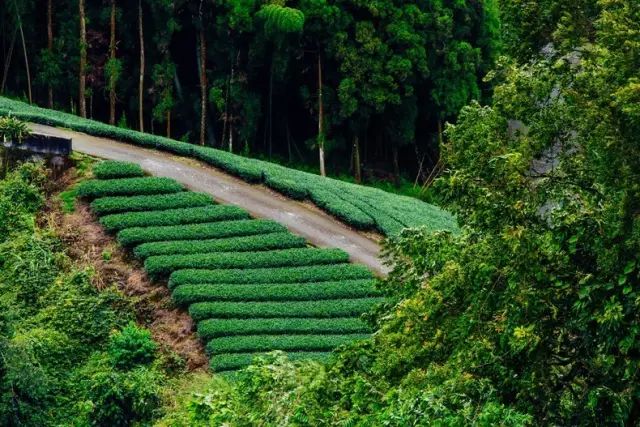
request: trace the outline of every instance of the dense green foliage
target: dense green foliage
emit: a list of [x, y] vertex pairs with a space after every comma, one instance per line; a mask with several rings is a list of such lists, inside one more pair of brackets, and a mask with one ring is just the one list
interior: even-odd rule
[[201, 240], [185, 240], [143, 243], [135, 247], [134, 254], [138, 257], [143, 259], [150, 256], [180, 254], [189, 254], [219, 252], [240, 252], [277, 249], [285, 249], [303, 247], [306, 245], [306, 241], [302, 237], [286, 232], [275, 232], [271, 233], [247, 236]]
[[105, 197], [95, 200], [91, 203], [91, 208], [97, 215], [103, 215], [127, 212], [133, 212], [174, 209], [206, 206], [214, 204], [212, 197], [208, 194], [191, 192], [179, 192], [179, 193], [145, 196], [135, 196]]
[[126, 228], [139, 227], [161, 226], [203, 223], [227, 220], [248, 219], [249, 217], [248, 213], [242, 209], [234, 206], [220, 205], [214, 205], [212, 206], [183, 208], [142, 212], [129, 212], [104, 216], [100, 220], [101, 225], [107, 230], [112, 232], [121, 230]]
[[101, 179], [109, 179], [122, 178], [139, 177], [144, 176], [144, 172], [138, 164], [118, 161], [103, 161], [93, 167], [93, 173], [96, 178]]
[[280, 356], [268, 357], [237, 376], [233, 388], [218, 387], [190, 401], [201, 410], [186, 417], [196, 424], [235, 422], [248, 424], [365, 425], [634, 425], [640, 412], [638, 354], [640, 262], [640, 154], [637, 139], [640, 129], [638, 69], [640, 54], [640, 10], [634, 0], [520, 2], [501, 1], [506, 24], [506, 48], [514, 57], [502, 59], [488, 78], [496, 86], [490, 105], [474, 103], [463, 108], [456, 124], [448, 127], [442, 155], [448, 170], [436, 181], [436, 190], [465, 225], [459, 235], [408, 229], [387, 245], [394, 268], [381, 288], [388, 293], [388, 301], [373, 318], [376, 331], [371, 340], [354, 344], [331, 359], [327, 365], [293, 363]]
[[[414, 198], [394, 194], [378, 189], [349, 183], [283, 167], [276, 164], [244, 157], [212, 148], [199, 146], [171, 140], [161, 137], [119, 128], [84, 119], [68, 114], [33, 107], [16, 101], [0, 98], [0, 112], [10, 112], [26, 119], [72, 128], [96, 135], [106, 136], [195, 158], [222, 169], [250, 182], [263, 183], [275, 190], [301, 200], [308, 199], [329, 213], [359, 229], [375, 229], [387, 235], [395, 235], [406, 227], [425, 226], [432, 230], [458, 230], [457, 221], [448, 212]], [[99, 184], [85, 183], [87, 194], [80, 193], [81, 196], [93, 197], [111, 195], [107, 193], [95, 193], [92, 187]], [[179, 191], [159, 188], [155, 191], [151, 190], [151, 186], [146, 194]], [[113, 188], [114, 194], [136, 194], [137, 190], [132, 187], [130, 192], [119, 193]], [[165, 178], [139, 178], [143, 180], [168, 180]]]
[[[2, 92], [44, 105], [82, 115], [81, 104], [86, 103], [86, 115], [97, 120], [140, 129], [226, 150], [281, 158], [318, 170], [318, 147], [323, 146], [328, 171], [353, 175], [360, 169], [372, 179], [403, 175], [412, 182], [418, 173], [423, 181], [437, 162], [438, 122], [455, 116], [463, 105], [482, 96], [482, 75], [492, 64], [497, 49], [498, 13], [495, 0], [447, 2], [417, 2], [337, 0], [244, 1], [142, 0], [138, 13], [137, 2], [113, 1], [53, 2], [50, 17], [47, 12], [48, 0], [6, 0], [0, 8], [2, 82]], [[548, 0], [537, 10], [540, 15], [557, 13]], [[83, 6], [86, 40], [80, 37], [79, 5]], [[359, 144], [360, 164], [356, 168], [354, 143]], [[84, 94], [78, 92], [82, 75], [86, 84]], [[141, 65], [141, 43], [144, 48], [144, 69]]]
[[162, 276], [167, 275], [176, 270], [193, 268], [210, 269], [225, 269], [242, 268], [246, 269], [270, 267], [287, 267], [344, 263], [349, 261], [349, 255], [341, 249], [296, 248], [253, 252], [229, 252], [151, 256], [146, 259], [144, 264], [147, 272], [152, 276]]
[[63, 243], [56, 238], [52, 229], [37, 227], [35, 217], [44, 200], [43, 186], [50, 181], [41, 167], [26, 163], [0, 181], [0, 210], [5, 228], [0, 235], [0, 426], [118, 425], [148, 425], [158, 414], [164, 375], [158, 364], [156, 346], [148, 332], [130, 323], [134, 316], [128, 301], [113, 287], [98, 291], [92, 283], [95, 273], [90, 269], [77, 266], [65, 253]]
[[137, 195], [150, 194], [160, 194], [184, 191], [184, 187], [173, 179], [153, 177], [139, 177], [132, 178], [105, 180], [92, 180], [81, 183], [77, 188], [77, 193], [80, 197], [93, 198], [108, 196]]

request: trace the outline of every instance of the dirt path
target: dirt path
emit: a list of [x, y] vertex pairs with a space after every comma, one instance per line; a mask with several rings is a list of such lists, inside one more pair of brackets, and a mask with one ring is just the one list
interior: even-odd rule
[[209, 193], [221, 202], [240, 206], [256, 217], [272, 219], [284, 225], [292, 232], [302, 236], [316, 246], [341, 248], [349, 254], [353, 262], [364, 264], [380, 275], [385, 275], [389, 270], [380, 259], [380, 245], [374, 240], [354, 230], [313, 206], [289, 199], [262, 186], [249, 184], [198, 161], [107, 139], [42, 125], [31, 124], [32, 131], [73, 139], [73, 150], [101, 158], [134, 162], [140, 164], [144, 170], [154, 175], [173, 178], [187, 186], [191, 190]]

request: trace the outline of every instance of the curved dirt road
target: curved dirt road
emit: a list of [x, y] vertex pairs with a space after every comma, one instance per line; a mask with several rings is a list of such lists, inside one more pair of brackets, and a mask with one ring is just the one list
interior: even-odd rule
[[210, 194], [221, 202], [240, 206], [256, 217], [272, 219], [286, 226], [290, 231], [304, 237], [315, 246], [341, 248], [349, 254], [352, 261], [366, 265], [379, 275], [385, 275], [389, 270], [380, 259], [380, 246], [375, 241], [352, 229], [316, 208], [300, 202], [289, 199], [262, 186], [249, 184], [198, 161], [103, 138], [95, 137], [85, 134], [37, 124], [31, 124], [32, 131], [73, 139], [73, 150], [101, 158], [128, 161], [140, 164], [144, 170], [154, 175], [173, 178], [182, 183], [190, 189]]

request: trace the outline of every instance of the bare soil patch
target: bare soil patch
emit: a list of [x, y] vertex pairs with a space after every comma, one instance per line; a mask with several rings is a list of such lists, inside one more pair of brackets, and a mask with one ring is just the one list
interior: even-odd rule
[[[77, 200], [74, 212], [64, 213], [59, 199], [54, 196], [48, 198], [45, 214], [39, 220], [46, 222], [53, 228], [66, 247], [67, 254], [78, 264], [94, 269], [93, 283], [99, 289], [114, 285], [125, 295], [131, 298], [138, 318], [138, 322], [150, 330], [154, 338], [166, 352], [179, 355], [185, 362], [186, 368], [190, 371], [207, 368], [208, 362], [203, 347], [194, 332], [194, 324], [190, 316], [183, 310], [174, 306], [169, 291], [164, 283], [153, 283], [145, 273], [140, 262], [131, 256], [117, 244], [113, 236], [106, 233], [90, 210], [87, 203]], [[61, 185], [56, 185], [58, 191], [69, 186], [77, 180], [73, 168], [60, 179]]]

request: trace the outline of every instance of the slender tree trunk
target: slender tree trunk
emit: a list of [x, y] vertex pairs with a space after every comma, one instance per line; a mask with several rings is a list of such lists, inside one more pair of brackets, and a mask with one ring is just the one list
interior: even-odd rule
[[400, 181], [399, 155], [397, 145], [394, 144], [392, 148], [392, 157], [394, 172], [394, 179], [397, 185]]
[[32, 102], [32, 92], [31, 81], [30, 70], [26, 45], [21, 18], [19, 21], [19, 30], [21, 37], [24, 56], [26, 73], [27, 81], [28, 94], [29, 104], [33, 103]]
[[224, 145], [227, 133], [227, 129], [229, 120], [229, 105], [230, 91], [231, 81], [233, 77], [233, 73], [234, 69], [233, 65], [233, 61], [231, 61], [230, 76], [227, 81], [225, 97], [225, 107], [223, 125], [223, 129], [222, 133], [221, 144]]
[[199, 31], [200, 49], [200, 80], [201, 108], [200, 131], [200, 136], [199, 141], [200, 145], [205, 145], [206, 129], [206, 118], [207, 96], [206, 58], [206, 43], [203, 14], [203, 0], [200, 0], [199, 15], [200, 27]]
[[354, 158], [353, 157], [354, 165], [354, 178], [357, 183], [361, 183], [362, 179], [361, 172], [361, 165], [360, 154], [359, 141], [359, 137], [356, 135], [354, 138], [353, 148]]
[[[111, 0], [110, 27], [110, 34], [109, 55], [111, 61], [115, 61], [116, 57], [116, 0]], [[116, 117], [116, 92], [115, 88], [116, 80], [116, 76], [112, 73], [109, 77], [109, 124], [115, 125]]]
[[144, 133], [144, 112], [143, 108], [144, 102], [144, 81], [145, 61], [144, 40], [143, 23], [143, 19], [142, 0], [139, 0], [138, 5], [138, 30], [139, 34], [140, 56], [140, 68], [138, 92], [139, 94], [139, 103], [138, 107], [139, 111], [139, 130]]
[[171, 110], [168, 110], [166, 113], [166, 134], [167, 138], [171, 138]]
[[270, 76], [269, 85], [269, 124], [268, 122], [269, 129], [268, 152], [269, 159], [272, 155], [272, 146], [273, 124], [273, 60], [272, 60]]
[[[47, 5], [47, 48], [51, 56], [53, 55], [53, 22], [52, 24], [53, 16], [53, 11], [52, 0], [48, 0]], [[50, 82], [48, 85], [48, 107], [53, 110], [53, 88]]]
[[324, 125], [323, 93], [322, 73], [322, 69], [321, 56], [318, 52], [318, 142], [319, 156], [320, 176], [326, 176], [325, 165], [324, 142], [325, 142]]
[[438, 141], [439, 147], [441, 147], [443, 143], [443, 136], [442, 127], [442, 123], [441, 119], [438, 119], [438, 125], [437, 123], [438, 129]]
[[79, 109], [79, 113], [81, 117], [86, 118], [87, 114], [86, 107], [86, 76], [85, 72], [87, 59], [86, 54], [87, 49], [86, 34], [85, 0], [79, 0], [79, 9], [80, 31], [80, 55], [79, 78], [79, 101], [78, 105]]
[[3, 74], [2, 82], [0, 86], [0, 93], [4, 93], [4, 89], [6, 84], [7, 79], [12, 57], [18, 30], [17, 31], [17, 27], [14, 31], [8, 52], [5, 60]]

